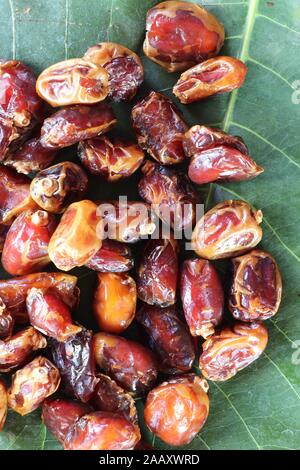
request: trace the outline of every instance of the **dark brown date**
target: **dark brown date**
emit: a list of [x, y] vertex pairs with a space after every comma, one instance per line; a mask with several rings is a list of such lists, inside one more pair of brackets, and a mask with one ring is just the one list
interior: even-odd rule
[[7, 391], [6, 386], [3, 381], [0, 380], [0, 432], [2, 431], [6, 420], [7, 414], [8, 403], [7, 396]]
[[5, 339], [7, 339], [11, 337], [13, 330], [15, 321], [11, 313], [7, 308], [2, 299], [0, 297], [0, 340]]
[[7, 166], [15, 169], [18, 173], [27, 174], [40, 171], [49, 166], [53, 161], [56, 155], [57, 151], [54, 149], [47, 149], [42, 146], [40, 141], [40, 137], [36, 137], [29, 140], [22, 145], [19, 149], [14, 152], [9, 152], [6, 157], [3, 163]]
[[101, 247], [91, 260], [86, 263], [86, 267], [93, 270], [100, 272], [125, 272], [130, 270], [134, 265], [134, 259], [133, 259], [130, 247], [120, 242], [114, 240], [104, 239]]

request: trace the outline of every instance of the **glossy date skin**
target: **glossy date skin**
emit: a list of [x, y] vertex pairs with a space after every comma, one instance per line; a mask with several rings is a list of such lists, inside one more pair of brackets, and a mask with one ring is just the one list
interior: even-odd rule
[[5, 304], [1, 298], [0, 300], [0, 340], [6, 339], [11, 337], [13, 330], [15, 321], [11, 313], [7, 308]]
[[257, 321], [266, 320], [274, 316], [278, 311], [280, 305], [282, 294], [282, 282], [280, 273], [276, 262], [271, 255], [261, 250], [254, 250], [243, 256], [232, 259], [232, 283], [230, 291], [229, 304], [229, 309], [234, 317], [238, 320], [247, 322], [250, 321]]
[[146, 38], [144, 44], [144, 51], [147, 57], [160, 65], [170, 72], [184, 70], [210, 57], [217, 55], [224, 42], [224, 29], [222, 24], [210, 13], [200, 6], [193, 3], [182, 2], [178, 1], [166, 1], [156, 5], [148, 11], [146, 22]]
[[152, 388], [156, 381], [158, 372], [156, 360], [153, 354], [149, 349], [134, 341], [128, 340], [119, 336], [113, 335], [106, 333], [97, 333], [94, 337], [94, 352], [97, 364], [103, 371], [114, 379], [120, 385], [126, 390], [135, 394], [143, 393]]
[[260, 241], [262, 237], [262, 230], [260, 226], [262, 219], [262, 211], [253, 209], [248, 203], [240, 200], [228, 200], [220, 203], [207, 212], [198, 222], [193, 232], [192, 239], [192, 245], [194, 250], [199, 256], [210, 260], [224, 258], [233, 257], [245, 253], [255, 247]]
[[113, 139], [104, 136], [80, 142], [78, 149], [78, 154], [82, 163], [90, 173], [104, 177], [109, 182], [115, 182], [132, 175], [140, 166], [144, 159], [144, 153], [137, 144], [120, 139]]
[[102, 272], [124, 272], [128, 271], [133, 268], [134, 264], [134, 259], [133, 259], [130, 247], [120, 242], [114, 240], [104, 239], [101, 247], [95, 255], [86, 263], [86, 267], [95, 271]]
[[33, 210], [24, 212], [17, 217], [11, 226], [7, 234], [3, 249], [1, 261], [5, 270], [12, 275], [24, 275], [39, 271], [45, 267], [50, 263], [50, 259], [48, 255], [48, 245], [51, 237], [56, 229], [57, 223], [55, 216], [44, 211], [40, 210], [34, 211]]
[[7, 412], [7, 390], [5, 384], [0, 379], [0, 432], [2, 431], [6, 420]]
[[138, 268], [137, 277], [137, 290], [138, 298], [148, 304], [163, 307], [167, 307], [174, 304], [176, 300], [176, 293], [178, 277], [178, 243], [173, 239], [154, 239], [148, 241], [146, 245]]
[[41, 356], [39, 356], [32, 361], [13, 375], [11, 385], [8, 391], [8, 403], [9, 407], [22, 416], [32, 412], [44, 401], [44, 399], [53, 394], [58, 388], [60, 384], [60, 374], [56, 367], [47, 359]]
[[92, 331], [82, 328], [82, 331], [70, 339], [64, 342], [60, 342], [53, 339], [49, 340], [51, 353], [53, 362], [60, 371], [63, 386], [67, 394], [84, 402], [88, 402], [93, 395], [97, 381], [95, 373], [95, 362], [93, 352], [93, 345], [92, 341], [93, 335]]
[[83, 105], [76, 105], [63, 108], [55, 113], [45, 120], [41, 130], [41, 142], [42, 146], [48, 149], [58, 149], [67, 147], [75, 144], [82, 140], [95, 137], [109, 131], [115, 125], [116, 120], [112, 111], [109, 105], [105, 103], [101, 103], [93, 106]]
[[216, 270], [210, 261], [199, 259], [190, 259], [183, 262], [180, 278], [180, 292], [184, 314], [192, 336], [202, 336], [204, 339], [214, 333], [215, 327], [221, 323], [223, 316], [224, 298], [224, 294], [222, 286]]
[[209, 410], [208, 385], [206, 380], [194, 374], [187, 374], [162, 383], [148, 394], [144, 411], [144, 419], [146, 424], [152, 432], [169, 445], [174, 446], [181, 446], [190, 443], [203, 426], [207, 418]]
[[185, 160], [183, 148], [183, 137], [188, 128], [175, 105], [165, 96], [159, 93], [153, 91], [145, 98], [136, 104], [132, 110], [132, 117], [133, 127], [136, 133], [139, 145], [151, 155], [156, 160], [164, 165], [178, 164]]
[[246, 65], [241, 61], [232, 57], [220, 56], [215, 58], [210, 59], [195, 66], [183, 73], [173, 89], [173, 93], [182, 103], [187, 104], [204, 99], [213, 95], [229, 92], [242, 86], [246, 77], [247, 71]]
[[150, 340], [150, 344], [160, 359], [159, 363], [161, 371], [177, 371], [186, 372], [190, 370], [193, 364], [195, 357], [195, 351], [194, 344], [185, 324], [181, 321], [175, 307], [159, 308], [144, 305], [137, 313], [137, 320], [144, 328]]
[[130, 101], [135, 95], [144, 78], [144, 71], [142, 63], [137, 54], [120, 44], [109, 42], [103, 42], [90, 47], [84, 55], [84, 59], [94, 63], [98, 66], [104, 67], [108, 74], [108, 84], [109, 92], [108, 96], [114, 101], [118, 102], [123, 101]]
[[260, 357], [267, 345], [268, 339], [268, 332], [266, 328], [263, 324], [258, 322], [248, 323], [237, 322], [231, 327], [227, 327], [216, 333], [207, 339], [202, 345], [203, 351], [200, 357], [199, 364], [202, 374], [208, 379], [214, 381], [224, 381], [231, 378], [244, 368]]
[[70, 162], [63, 162], [56, 165], [49, 167], [38, 173], [32, 181], [30, 187], [30, 193], [33, 200], [43, 209], [56, 214], [63, 212], [68, 206], [70, 204], [84, 198], [88, 185], [88, 179], [82, 168], [77, 164]]

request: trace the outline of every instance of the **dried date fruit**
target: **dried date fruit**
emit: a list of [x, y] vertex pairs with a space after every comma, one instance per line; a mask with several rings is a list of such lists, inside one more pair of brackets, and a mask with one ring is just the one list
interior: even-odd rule
[[15, 321], [11, 313], [7, 308], [5, 304], [1, 298], [0, 299], [0, 340], [7, 339], [11, 337], [13, 330]]
[[44, 400], [46, 398], [54, 393], [58, 388], [60, 384], [60, 374], [56, 367], [47, 359], [41, 356], [39, 356], [32, 361], [13, 375], [11, 386], [8, 391], [8, 407], [21, 415], [25, 415], [35, 410]]
[[9, 225], [5, 225], [0, 223], [0, 253], [3, 251], [3, 247], [5, 242], [6, 237], [10, 227]]
[[135, 96], [139, 87], [143, 81], [144, 77], [144, 69], [141, 61], [137, 54], [120, 44], [109, 42], [103, 42], [90, 47], [85, 54], [84, 59], [94, 63], [98, 66], [104, 67], [108, 74], [108, 80], [109, 96], [112, 100], [117, 102], [122, 101], [129, 101]]
[[16, 368], [21, 366], [31, 359], [34, 352], [47, 346], [47, 341], [34, 327], [29, 327], [24, 330], [18, 332], [10, 338], [3, 341], [0, 340], [0, 372], [8, 372]]
[[137, 292], [139, 299], [151, 305], [166, 307], [174, 304], [176, 300], [176, 294], [178, 275], [178, 243], [173, 239], [168, 239], [157, 239], [149, 240], [146, 245], [143, 254], [138, 270], [137, 277]]
[[282, 295], [282, 282], [280, 273], [276, 262], [271, 255], [261, 250], [254, 250], [243, 256], [232, 259], [233, 274], [229, 300], [229, 308], [232, 314], [237, 320], [244, 321], [266, 320], [275, 315], [279, 308]]
[[0, 432], [2, 431], [6, 420], [8, 403], [7, 402], [7, 390], [5, 384], [0, 379]]
[[84, 416], [77, 421], [73, 427], [71, 427], [65, 439], [64, 444], [65, 450], [132, 450], [138, 442], [140, 437], [135, 426], [123, 417], [115, 413], [101, 411], [97, 411]]
[[109, 131], [115, 125], [116, 120], [112, 111], [109, 105], [105, 103], [101, 103], [93, 106], [83, 105], [76, 105], [63, 108], [55, 113], [45, 120], [41, 130], [41, 143], [43, 147], [53, 149], [59, 149], [73, 145], [84, 139], [89, 139], [97, 136]]
[[181, 231], [185, 229], [192, 228], [196, 220], [196, 206], [200, 201], [197, 193], [189, 181], [185, 174], [175, 171], [172, 169], [161, 166], [149, 161], [142, 166], [142, 171], [144, 175], [139, 182], [138, 188], [140, 196], [146, 201], [152, 205], [152, 209], [161, 220], [176, 231]]
[[206, 380], [194, 374], [187, 374], [167, 381], [155, 388], [148, 394], [144, 411], [144, 419], [146, 424], [152, 432], [169, 445], [174, 446], [181, 446], [190, 443], [203, 426], [207, 418], [209, 410], [208, 385]]
[[96, 65], [89, 60], [75, 58], [77, 59], [69, 59], [55, 64], [49, 67], [42, 72], [37, 79], [36, 88], [38, 95], [52, 106], [55, 107], [77, 104], [93, 104], [104, 100], [108, 94], [108, 73], [104, 68]]
[[67, 271], [77, 266], [82, 266], [92, 258], [102, 246], [102, 219], [96, 214], [97, 208], [96, 204], [89, 200], [82, 200], [82, 201], [71, 204], [65, 212], [62, 217], [59, 224], [51, 238], [48, 248], [49, 256], [51, 260], [59, 270]]
[[139, 145], [151, 155], [156, 160], [162, 164], [167, 165], [181, 163], [185, 158], [183, 147], [183, 137], [188, 128], [175, 105], [165, 96], [159, 93], [153, 91], [145, 98], [136, 104], [132, 110], [132, 115], [133, 127], [136, 133]]
[[195, 252], [201, 257], [208, 259], [215, 259], [226, 258], [236, 256], [244, 253], [255, 247], [260, 241], [262, 237], [262, 230], [260, 226], [262, 219], [262, 211], [253, 209], [249, 204], [244, 201], [238, 200], [228, 200], [220, 203], [205, 214], [198, 222], [193, 232], [192, 239], [192, 245]]
[[178, 370], [182, 372], [186, 372], [190, 370], [193, 364], [195, 357], [195, 350], [193, 341], [188, 331], [186, 326], [179, 317], [175, 307], [164, 308], [145, 306], [137, 313], [137, 320], [142, 325], [150, 339], [150, 344], [157, 354], [160, 360], [159, 364], [162, 371], [170, 369]]
[[118, 334], [126, 330], [133, 320], [135, 315], [136, 305], [137, 300], [136, 285], [132, 277], [125, 273], [111, 273], [97, 273], [98, 284], [94, 294], [93, 307], [93, 313], [101, 331]]
[[213, 265], [209, 261], [200, 259], [192, 259], [184, 261], [180, 278], [180, 292], [184, 314], [192, 336], [202, 336], [204, 339], [214, 333], [215, 327], [221, 323], [223, 315], [224, 299], [224, 292], [218, 275]]
[[66, 209], [68, 205], [83, 198], [87, 190], [88, 183], [88, 179], [81, 167], [74, 163], [66, 161], [47, 168], [37, 174], [30, 184], [30, 193], [33, 200], [43, 209], [57, 214], [62, 212]]
[[209, 337], [202, 345], [203, 351], [200, 357], [199, 364], [203, 375], [208, 379], [214, 381], [225, 381], [236, 375], [236, 373], [246, 367], [258, 358], [263, 352], [266, 347], [268, 340], [268, 332], [265, 326], [261, 323], [257, 322], [249, 323], [250, 324], [237, 322], [231, 327], [227, 327]]
[[91, 260], [86, 263], [86, 267], [93, 270], [100, 272], [125, 272], [130, 270], [134, 265], [134, 259], [133, 259], [130, 247], [120, 242], [114, 240], [104, 239], [101, 247]]
[[48, 245], [51, 237], [55, 230], [57, 225], [57, 221], [54, 215], [49, 214], [45, 211], [39, 210], [28, 210], [17, 217], [9, 229], [4, 245], [1, 261], [5, 270], [12, 275], [23, 275], [35, 272], [45, 267], [50, 263], [50, 259], [48, 255]]
[[4, 161], [3, 160], [7, 154], [10, 144], [17, 139], [18, 139], [19, 135], [14, 128], [12, 120], [3, 118], [0, 115], [0, 161]]
[[133, 393], [142, 393], [152, 388], [156, 381], [158, 371], [155, 357], [149, 349], [134, 341], [128, 340], [119, 336], [113, 335], [106, 333], [97, 333], [94, 337], [94, 350], [96, 361], [99, 367], [119, 384], [127, 390]]
[[43, 333], [60, 341], [65, 341], [81, 331], [81, 327], [73, 324], [70, 309], [60, 298], [50, 293], [46, 293], [41, 289], [33, 288], [29, 290], [26, 301], [27, 310], [30, 322], [35, 328]]
[[78, 149], [78, 154], [82, 163], [91, 174], [102, 176], [109, 182], [114, 182], [132, 175], [140, 166], [144, 159], [144, 153], [137, 144], [119, 138], [117, 139], [110, 139], [104, 136], [80, 142]]
[[217, 55], [221, 48], [224, 42], [224, 30], [223, 25], [219, 22], [215, 16], [199, 5], [182, 1], [166, 1], [156, 5], [148, 11], [146, 21], [146, 38], [144, 44], [144, 51], [147, 57], [162, 66], [170, 72], [184, 70], [210, 57]]
[[207, 60], [193, 67], [183, 73], [173, 88], [173, 92], [180, 102], [186, 104], [201, 100], [213, 95], [229, 92], [242, 86], [246, 77], [247, 71], [246, 65], [240, 60], [230, 57], [221, 56]]
[[59, 370], [62, 378], [62, 383], [67, 394], [84, 402], [89, 401], [93, 395], [95, 387], [97, 383], [97, 379], [95, 375], [95, 363], [93, 351], [93, 342], [92, 344], [93, 332], [82, 327], [82, 331], [72, 338], [64, 342], [60, 342], [53, 339], [49, 340], [52, 358], [53, 362]]
[[52, 398], [48, 398], [43, 402], [42, 409], [42, 413], [41, 417], [44, 424], [52, 433], [59, 442], [63, 444], [66, 436], [70, 428], [83, 416], [92, 412], [92, 408], [87, 404], [73, 400], [61, 398], [54, 399]]

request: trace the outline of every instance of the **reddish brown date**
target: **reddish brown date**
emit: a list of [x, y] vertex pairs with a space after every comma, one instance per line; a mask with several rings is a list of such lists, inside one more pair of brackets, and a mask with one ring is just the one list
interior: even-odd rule
[[217, 273], [213, 265], [209, 261], [200, 259], [185, 260], [181, 271], [180, 284], [180, 292], [184, 314], [192, 336], [202, 336], [204, 339], [214, 333], [215, 326], [219, 325], [223, 317], [224, 297], [223, 289]]
[[137, 320], [144, 328], [150, 340], [150, 344], [160, 359], [159, 363], [161, 371], [167, 371], [173, 369], [177, 371], [186, 372], [190, 370], [193, 364], [195, 357], [195, 351], [194, 344], [185, 324], [181, 321], [175, 307], [164, 308], [145, 306], [137, 313]]
[[139, 182], [138, 188], [140, 196], [146, 201], [152, 205], [152, 209], [163, 222], [174, 229], [179, 231], [190, 228], [194, 225], [196, 218], [196, 206], [200, 201], [197, 193], [189, 181], [185, 174], [173, 170], [156, 164], [152, 162], [148, 161], [142, 166], [142, 171], [144, 175]]
[[246, 77], [247, 71], [246, 65], [241, 61], [231, 57], [220, 56], [215, 58], [210, 59], [195, 66], [183, 73], [173, 89], [173, 93], [182, 103], [187, 104], [204, 99], [213, 95], [229, 92], [242, 86]]
[[193, 232], [192, 239], [192, 245], [195, 252], [201, 257], [208, 259], [216, 259], [232, 257], [246, 252], [255, 247], [260, 241], [262, 237], [262, 230], [260, 226], [262, 219], [262, 211], [253, 209], [248, 203], [240, 200], [228, 200], [218, 204], [204, 215], [198, 222]]
[[11, 337], [13, 330], [15, 321], [11, 313], [7, 308], [2, 299], [0, 297], [0, 340], [5, 339], [7, 339]]
[[79, 105], [69, 106], [58, 111], [45, 120], [41, 130], [41, 143], [43, 147], [53, 149], [58, 149], [70, 146], [75, 144], [82, 140], [95, 137], [109, 131], [115, 125], [116, 120], [112, 111], [108, 104], [101, 103], [93, 106]]
[[19, 135], [13, 125], [13, 123], [12, 119], [8, 119], [2, 118], [0, 115], [0, 161], [4, 161], [3, 160], [6, 156], [9, 150], [10, 145], [13, 141], [13, 143], [17, 142]]
[[203, 374], [207, 379], [215, 381], [225, 381], [236, 375], [236, 373], [246, 367], [258, 358], [263, 352], [266, 347], [268, 340], [268, 333], [266, 328], [262, 323], [254, 322], [249, 324], [243, 323], [235, 323], [232, 327], [228, 327], [216, 333], [206, 340], [202, 345], [203, 351], [200, 357], [199, 365]]
[[182, 141], [184, 134], [188, 129], [179, 112], [175, 105], [168, 98], [161, 94], [153, 91], [144, 99], [136, 104], [132, 110], [132, 116], [133, 126], [136, 133], [139, 145], [151, 155], [156, 160], [162, 164], [167, 165], [181, 163], [185, 158]]
[[99, 333], [94, 336], [94, 349], [96, 361], [98, 365], [103, 371], [109, 375], [127, 390], [133, 393], [143, 393], [152, 388], [156, 381], [158, 371], [156, 360], [153, 354], [150, 350], [138, 343], [124, 338], [106, 333]]
[[67, 271], [77, 266], [82, 266], [92, 258], [102, 246], [102, 234], [103, 228], [102, 223], [102, 219], [96, 215], [97, 208], [96, 204], [89, 200], [82, 200], [82, 201], [71, 204], [65, 212], [62, 217], [59, 224], [51, 238], [48, 248], [49, 256], [51, 260], [59, 270]]
[[166, 307], [174, 304], [176, 300], [176, 294], [178, 275], [178, 243], [173, 239], [154, 239], [148, 241], [145, 247], [141, 261], [138, 269], [137, 278], [137, 291], [139, 299], [151, 305]]
[[195, 4], [182, 1], [166, 1], [156, 5], [148, 11], [146, 22], [146, 38], [144, 44], [144, 51], [146, 56], [166, 69], [170, 72], [183, 70], [208, 58], [217, 55], [221, 48], [224, 42], [224, 30], [223, 25], [219, 22], [215, 16], [200, 6]]
[[136, 285], [134, 279], [126, 273], [113, 273], [108, 272], [104, 273], [98, 273], [97, 277], [98, 281], [97, 287], [94, 294], [93, 307], [93, 313], [101, 331], [118, 334], [126, 330], [133, 320], [135, 315], [137, 298]]
[[73, 427], [71, 427], [64, 442], [64, 450], [132, 450], [138, 442], [140, 437], [135, 426], [123, 417], [114, 413], [102, 411], [98, 411], [84, 416], [77, 421]]
[[35, 410], [44, 400], [46, 398], [54, 393], [58, 388], [60, 384], [60, 375], [58, 370], [49, 360], [41, 356], [39, 356], [32, 361], [13, 375], [10, 389], [8, 391], [8, 406], [21, 415], [25, 415]]
[[78, 149], [78, 154], [82, 163], [91, 174], [102, 176], [109, 182], [114, 182], [132, 175], [140, 166], [144, 159], [144, 153], [139, 146], [131, 142], [120, 139], [110, 139], [105, 136], [80, 142]]
[[56, 214], [64, 211], [68, 205], [83, 198], [87, 190], [88, 183], [88, 179], [81, 167], [74, 163], [70, 162], [63, 162], [46, 169], [37, 174], [30, 184], [30, 193], [33, 200], [43, 209]]
[[78, 401], [60, 398], [55, 399], [49, 398], [43, 402], [42, 409], [42, 413], [41, 417], [44, 424], [52, 433], [59, 442], [63, 444], [66, 436], [68, 432], [81, 417], [92, 412], [92, 408], [87, 404], [82, 403]]
[[101, 247], [98, 251], [89, 262], [85, 263], [87, 268], [100, 272], [124, 272], [128, 271], [133, 268], [134, 264], [134, 259], [133, 259], [130, 247], [120, 242], [114, 240], [104, 239]]
[[275, 315], [279, 308], [282, 295], [282, 282], [280, 273], [276, 262], [270, 254], [260, 250], [254, 250], [243, 256], [232, 259], [233, 274], [229, 300], [229, 308], [232, 314], [237, 320], [244, 321], [266, 320]]
[[117, 102], [122, 101], [130, 101], [135, 95], [144, 78], [144, 71], [142, 63], [137, 54], [120, 44], [109, 42], [104, 42], [90, 47], [84, 55], [84, 59], [94, 63], [98, 66], [104, 67], [108, 74], [108, 80], [109, 96], [112, 100]]
[[174, 446], [181, 446], [190, 443], [203, 426], [207, 418], [209, 411], [208, 385], [206, 380], [194, 374], [187, 374], [170, 380], [163, 383], [154, 389], [148, 394], [144, 411], [144, 416], [145, 422], [152, 432], [169, 445]]
[[5, 270], [12, 275], [24, 275], [39, 271], [50, 263], [50, 259], [48, 255], [48, 245], [51, 237], [55, 230], [57, 225], [57, 221], [54, 215], [49, 214], [45, 211], [39, 210], [36, 211], [28, 210], [17, 217], [9, 229], [4, 245], [1, 261]]
[[5, 384], [0, 379], [0, 432], [2, 431], [6, 420], [7, 414], [8, 403], [7, 402], [7, 390]]
[[49, 340], [52, 357], [53, 362], [59, 370], [61, 375], [62, 383], [67, 394], [84, 402], [88, 402], [93, 395], [95, 387], [97, 383], [97, 379], [95, 375], [95, 362], [93, 352], [93, 346], [92, 342], [93, 332], [82, 328], [82, 331], [72, 338], [64, 342], [59, 342], [53, 339]]
[[10, 338], [3, 341], [0, 340], [0, 372], [8, 372], [25, 364], [32, 356], [35, 351], [45, 348], [47, 345], [46, 339], [37, 331], [33, 327], [29, 327], [24, 330], [18, 332]]
[[96, 65], [90, 61], [76, 58], [63, 61], [53, 65], [44, 70], [38, 77], [36, 85], [36, 90], [40, 97], [54, 107], [64, 106], [74, 104], [93, 104], [104, 100], [108, 94], [108, 73], [104, 68]]

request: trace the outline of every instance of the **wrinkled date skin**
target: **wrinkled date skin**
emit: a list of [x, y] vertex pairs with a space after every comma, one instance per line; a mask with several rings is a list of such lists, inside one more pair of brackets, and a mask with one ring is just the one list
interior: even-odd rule
[[43, 170], [35, 176], [30, 185], [30, 193], [33, 200], [43, 209], [49, 212], [57, 214], [62, 212], [66, 209], [68, 205], [83, 198], [87, 190], [88, 184], [88, 179], [85, 173], [79, 165], [66, 161]]
[[214, 333], [215, 326], [219, 325], [222, 320], [224, 303], [224, 292], [218, 275], [213, 265], [209, 261], [200, 259], [193, 259], [184, 261], [180, 278], [180, 292], [184, 314], [192, 336], [202, 336], [204, 339]]
[[113, 378], [119, 384], [127, 390], [133, 393], [143, 393], [152, 388], [156, 381], [158, 372], [156, 359], [153, 354], [149, 349], [138, 343], [124, 338], [106, 333], [99, 333], [94, 336], [94, 349], [96, 361], [98, 365], [102, 370]]
[[90, 47], [84, 55], [84, 59], [94, 63], [98, 66], [104, 67], [108, 74], [108, 80], [109, 96], [112, 100], [117, 102], [122, 101], [130, 101], [136, 94], [139, 87], [143, 81], [144, 77], [144, 71], [142, 63], [137, 54], [120, 44], [109, 42], [104, 42]]
[[0, 299], [0, 340], [6, 339], [11, 337], [13, 331], [14, 325], [15, 322], [13, 317], [9, 310], [6, 307], [6, 306], [1, 298]]
[[60, 341], [65, 341], [80, 332], [82, 328], [73, 324], [70, 309], [60, 298], [52, 294], [45, 293], [40, 289], [32, 288], [28, 293], [26, 301], [27, 310], [30, 322], [35, 328], [43, 333]]
[[228, 200], [220, 203], [205, 214], [198, 222], [193, 232], [192, 239], [192, 245], [195, 252], [201, 257], [208, 259], [216, 259], [232, 257], [245, 253], [256, 246], [261, 240], [263, 232], [260, 226], [262, 219], [262, 210], [255, 211], [250, 205], [243, 201], [239, 200]]
[[55, 230], [57, 225], [57, 221], [54, 215], [49, 214], [45, 211], [40, 210], [34, 211], [33, 210], [24, 212], [17, 217], [9, 229], [4, 245], [1, 261], [5, 270], [12, 275], [24, 275], [39, 271], [50, 263], [50, 259], [48, 255], [48, 245], [51, 237]]
[[53, 107], [65, 106], [75, 104], [93, 104], [104, 100], [108, 94], [108, 74], [106, 70], [87, 60], [81, 59], [69, 59], [50, 66], [41, 73], [37, 79], [36, 88], [38, 95]]
[[9, 225], [5, 225], [0, 223], [0, 254], [3, 250], [3, 247], [5, 242], [6, 236], [8, 232], [10, 227]]
[[64, 342], [60, 342], [53, 339], [49, 340], [52, 357], [53, 362], [60, 371], [62, 380], [66, 393], [72, 397], [75, 397], [83, 402], [87, 402], [92, 398], [97, 381], [95, 374], [95, 362], [93, 352], [93, 346], [92, 342], [93, 332], [82, 328], [82, 331], [72, 338]]
[[92, 408], [87, 404], [74, 400], [59, 398], [55, 399], [49, 398], [43, 402], [41, 418], [46, 427], [50, 430], [59, 442], [63, 444], [66, 436], [70, 428], [83, 416], [92, 412]]
[[208, 379], [214, 381], [225, 381], [236, 375], [239, 371], [246, 367], [260, 357], [266, 347], [268, 340], [268, 333], [266, 328], [262, 323], [256, 322], [251, 323], [235, 323], [232, 327], [228, 327], [213, 335], [202, 344], [203, 351], [200, 357], [199, 364], [203, 375]]
[[41, 130], [41, 143], [43, 147], [53, 149], [58, 149], [67, 147], [75, 144], [82, 140], [92, 138], [109, 131], [115, 125], [116, 120], [112, 111], [109, 105], [105, 103], [101, 103], [93, 106], [83, 105], [76, 105], [63, 108], [55, 113], [45, 120]]
[[64, 442], [64, 446], [65, 450], [132, 450], [138, 442], [140, 437], [135, 426], [123, 417], [115, 413], [102, 411], [98, 411], [84, 416], [77, 421], [73, 427], [71, 427]]
[[139, 146], [131, 142], [119, 139], [110, 139], [105, 136], [80, 142], [78, 149], [78, 154], [82, 163], [90, 173], [104, 177], [108, 182], [115, 182], [132, 175], [141, 165], [144, 159], [144, 153]]
[[0, 379], [0, 432], [2, 431], [6, 420], [7, 414], [7, 390], [5, 384]]
[[101, 331], [118, 334], [126, 330], [133, 320], [135, 315], [137, 298], [136, 283], [132, 277], [125, 273], [97, 273], [98, 284], [94, 294], [93, 307], [93, 313]]
[[96, 215], [97, 208], [96, 204], [89, 200], [82, 200], [82, 201], [71, 204], [65, 212], [62, 217], [59, 224], [51, 238], [48, 248], [50, 258], [57, 268], [63, 271], [68, 271], [77, 266], [82, 266], [92, 258], [102, 246], [102, 219]]
[[169, 445], [174, 446], [181, 446], [190, 443], [203, 426], [207, 418], [209, 411], [208, 385], [206, 380], [194, 374], [189, 374], [174, 378], [162, 384], [155, 388], [148, 394], [144, 411], [144, 419], [146, 424], [152, 432]]
[[29, 327], [24, 330], [18, 332], [10, 338], [3, 341], [0, 340], [0, 372], [8, 372], [16, 368], [21, 366], [32, 358], [33, 352], [46, 347], [47, 343], [46, 339], [37, 331], [33, 327]]
[[175, 171], [172, 169], [161, 166], [149, 161], [142, 166], [142, 171], [144, 175], [139, 182], [138, 188], [140, 196], [146, 201], [152, 205], [152, 209], [163, 222], [175, 230], [179, 231], [193, 227], [196, 219], [196, 206], [200, 201], [199, 196], [189, 181], [185, 174]]
[[134, 264], [134, 259], [133, 259], [130, 247], [123, 243], [114, 240], [104, 239], [101, 247], [91, 260], [86, 263], [86, 267], [95, 271], [102, 272], [124, 272], [128, 271], [133, 268]]
[[8, 406], [16, 412], [23, 416], [37, 409], [44, 399], [53, 394], [58, 388], [60, 384], [60, 374], [56, 367], [47, 359], [41, 356], [39, 356], [32, 361], [13, 375], [10, 389], [8, 391]]
[[137, 320], [142, 325], [150, 339], [150, 343], [160, 359], [159, 364], [162, 371], [168, 371], [174, 369], [178, 371], [185, 372], [189, 371], [193, 364], [195, 357], [195, 351], [194, 344], [185, 324], [181, 321], [175, 307], [164, 308], [145, 306], [137, 313]]
[[133, 127], [136, 133], [139, 145], [151, 155], [156, 160], [164, 165], [169, 165], [181, 163], [185, 158], [182, 141], [184, 134], [188, 129], [179, 112], [175, 105], [168, 98], [161, 94], [153, 91], [144, 99], [136, 104], [132, 110], [132, 117]]
[[233, 274], [229, 300], [229, 308], [232, 314], [237, 320], [244, 321], [266, 320], [275, 315], [279, 308], [282, 295], [282, 282], [279, 270], [275, 260], [270, 254], [260, 250], [254, 250], [243, 256], [232, 259]]
[[204, 99], [213, 95], [229, 92], [242, 86], [246, 77], [247, 71], [246, 65], [241, 61], [231, 57], [220, 56], [215, 58], [210, 59], [195, 66], [183, 73], [173, 89], [173, 93], [182, 103], [187, 104]]
[[210, 13], [199, 5], [180, 1], [165, 1], [157, 5], [148, 11], [146, 21], [146, 38], [144, 44], [144, 51], [147, 57], [171, 72], [184, 70], [210, 57], [217, 55], [224, 42], [224, 29], [222, 24]]
[[139, 299], [151, 305], [166, 307], [174, 304], [176, 300], [176, 294], [178, 275], [178, 243], [173, 239], [154, 239], [148, 241], [145, 247], [141, 261], [138, 269], [137, 278], [137, 291]]

